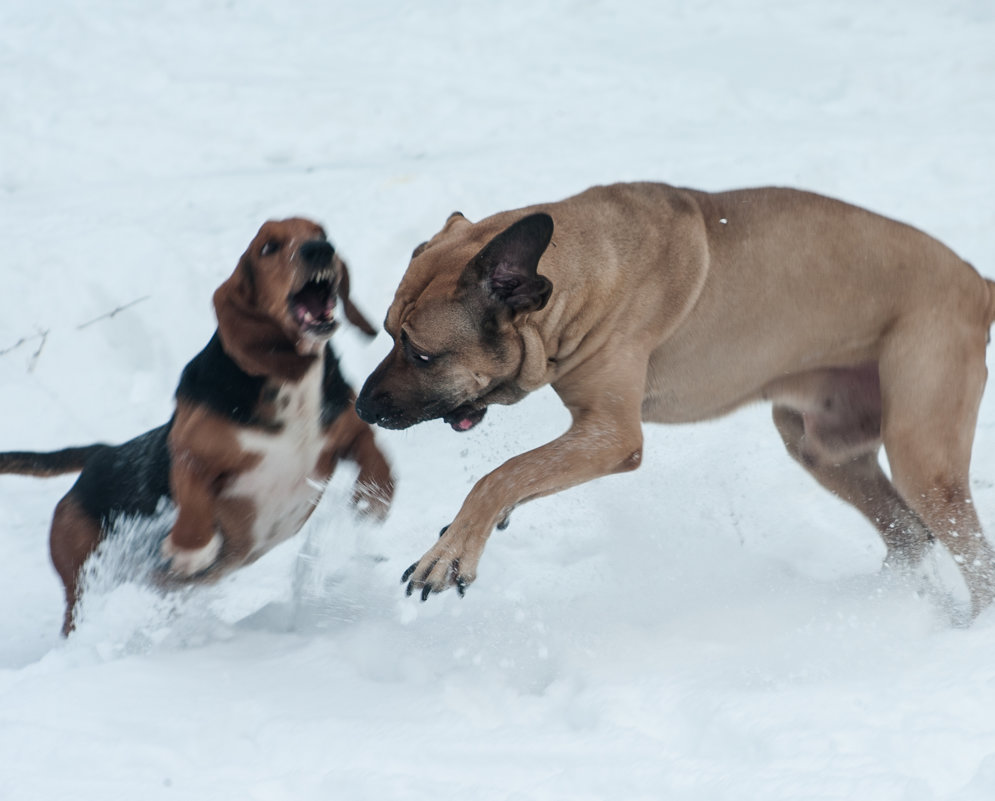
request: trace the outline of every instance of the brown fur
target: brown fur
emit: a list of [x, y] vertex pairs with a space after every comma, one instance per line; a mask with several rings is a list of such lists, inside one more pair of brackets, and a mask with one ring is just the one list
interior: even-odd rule
[[[328, 244], [321, 227], [305, 219], [264, 223], [231, 276], [214, 294], [222, 350], [247, 374], [265, 380], [248, 424], [184, 395], [182, 380], [168, 438], [169, 492], [177, 508], [176, 520], [161, 548], [165, 566], [160, 578], [165, 583], [212, 580], [259, 557], [279, 541], [296, 532], [313, 511], [323, 482], [329, 479], [339, 459], [348, 459], [360, 466], [353, 499], [366, 513], [381, 519], [387, 513], [394, 486], [389, 464], [374, 442], [371, 428], [356, 417], [351, 389], [340, 387], [342, 407], [333, 419], [323, 421], [325, 344], [333, 329], [334, 296], [327, 298], [318, 327], [296, 318], [291, 298], [320, 273], [343, 304], [347, 318], [370, 335], [375, 331], [349, 300], [348, 269]], [[82, 567], [104, 537], [103, 521], [85, 510], [79, 481], [56, 507], [51, 529], [51, 555], [66, 590], [65, 635], [73, 629]], [[49, 453], [0, 453], [0, 471], [51, 475], [83, 469], [85, 475], [92, 456], [108, 450], [104, 445]], [[239, 489], [239, 482], [259, 468], [272, 444], [289, 428], [299, 439], [284, 447], [290, 466], [272, 468], [278, 487], [269, 488], [264, 479], [254, 491]], [[261, 518], [272, 519], [272, 530], [258, 531]], [[312, 460], [293, 461], [298, 452], [314, 454]], [[320, 257], [305, 256], [306, 248], [321, 250]], [[223, 399], [225, 386], [217, 389]]]
[[[395, 347], [369, 379], [356, 404], [363, 418], [396, 429], [441, 416], [459, 429], [468, 428], [492, 403], [510, 403], [549, 383], [572, 414], [573, 425], [561, 438], [507, 462], [478, 481], [444, 535], [404, 576], [424, 597], [454, 584], [462, 592], [474, 578], [489, 532], [519, 503], [640, 464], [643, 422], [680, 423], [709, 419], [756, 400], [773, 402], [775, 425], [789, 451], [822, 485], [863, 512], [882, 533], [891, 563], [915, 563], [935, 537], [959, 559], [977, 614], [995, 596], [995, 553], [984, 538], [970, 495], [968, 470], [978, 407], [986, 379], [985, 348], [995, 309], [992, 285], [941, 243], [913, 228], [839, 201], [795, 190], [757, 189], [711, 194], [656, 184], [600, 186], [563, 201], [498, 214], [475, 224], [457, 214], [428, 242], [417, 248], [386, 317]], [[891, 463], [891, 481], [877, 463], [882, 444]]]

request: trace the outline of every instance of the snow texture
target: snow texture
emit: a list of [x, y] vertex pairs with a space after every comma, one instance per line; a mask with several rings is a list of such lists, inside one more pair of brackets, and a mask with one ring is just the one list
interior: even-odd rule
[[[539, 392], [460, 436], [440, 422], [377, 435], [400, 476], [395, 507], [385, 526], [357, 522], [347, 507], [354, 472], [341, 468], [307, 528], [262, 560], [211, 588], [163, 595], [128, 577], [127, 531], [94, 562], [78, 632], [61, 640], [62, 591], [46, 553], [50, 512], [74, 479], [0, 478], [0, 799], [7, 801], [406, 799], [676, 801], [985, 801], [995, 797], [995, 612], [964, 628], [950, 622], [965, 597], [949, 559], [938, 553], [928, 565], [933, 592], [879, 573], [885, 549], [864, 519], [825, 493], [787, 457], [762, 405], [706, 425], [646, 428], [644, 466], [522, 507], [491, 541], [468, 597], [405, 598], [398, 578], [452, 518], [473, 481], [508, 457], [560, 434], [569, 418], [550, 391]], [[943, 240], [987, 276], [995, 274], [995, 6], [988, 0], [621, 0], [538, 0], [328, 3], [220, 0], [132, 3], [115, 0], [4, 0], [0, 15], [0, 450], [122, 441], [167, 420], [181, 367], [207, 342], [215, 324], [209, 300], [263, 220], [302, 213], [321, 222], [351, 267], [353, 299], [373, 320], [382, 318], [412, 249], [436, 231], [455, 208], [472, 218], [620, 180], [658, 180], [705, 189], [788, 184], [840, 197], [914, 224]], [[983, 401], [974, 452], [973, 489], [981, 518], [995, 533], [995, 392]], [[388, 349], [343, 327], [334, 340], [357, 387]]]

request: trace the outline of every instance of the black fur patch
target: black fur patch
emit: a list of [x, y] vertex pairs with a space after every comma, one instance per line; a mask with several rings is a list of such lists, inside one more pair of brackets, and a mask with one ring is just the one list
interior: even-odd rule
[[352, 403], [352, 389], [342, 376], [338, 359], [330, 345], [326, 343], [325, 352], [321, 422], [323, 428], [332, 424]]
[[[85, 512], [106, 526], [122, 515], [150, 517], [156, 512], [162, 499], [171, 497], [169, 477], [171, 462], [167, 439], [173, 424], [172, 420], [119, 446], [98, 446], [71, 490]], [[216, 332], [210, 342], [184, 369], [176, 393], [177, 398], [195, 404], [202, 404], [218, 414], [243, 425], [254, 425], [257, 406], [267, 378], [248, 375], [225, 353]], [[330, 425], [352, 403], [352, 390], [342, 376], [336, 354], [326, 344], [321, 419], [322, 427]]]
[[169, 480], [170, 460], [167, 439], [172, 425], [171, 421], [145, 433], [119, 446], [105, 446], [91, 457], [73, 487], [73, 494], [85, 511], [105, 525], [120, 515], [133, 515], [150, 516], [156, 511], [161, 499], [171, 497]]
[[[172, 418], [168, 423], [145, 433], [121, 445], [102, 448], [90, 458], [73, 488], [73, 493], [85, 511], [104, 526], [122, 515], [152, 517], [163, 498], [171, 498], [169, 476], [171, 461], [168, 445], [168, 436], [173, 424]], [[176, 392], [177, 399], [205, 406], [220, 415], [244, 425], [251, 424], [266, 378], [249, 376], [225, 353], [216, 332], [207, 345], [184, 369]]]
[[189, 362], [183, 371], [176, 392], [177, 399], [204, 406], [222, 416], [242, 425], [250, 425], [254, 423], [261, 392], [267, 380], [262, 376], [252, 376], [242, 370], [223, 349], [219, 336], [216, 332], [203, 350]]

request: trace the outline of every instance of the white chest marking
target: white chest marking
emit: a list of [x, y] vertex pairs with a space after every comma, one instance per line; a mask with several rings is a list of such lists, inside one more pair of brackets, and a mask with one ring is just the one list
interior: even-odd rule
[[323, 486], [314, 472], [324, 444], [320, 420], [321, 415], [323, 366], [320, 361], [298, 383], [283, 385], [276, 398], [277, 420], [282, 426], [280, 431], [246, 430], [239, 434], [240, 445], [247, 453], [261, 454], [261, 460], [255, 467], [239, 476], [225, 491], [225, 497], [250, 497], [257, 512], [253, 530], [253, 551], [269, 549], [297, 532], [321, 497]]

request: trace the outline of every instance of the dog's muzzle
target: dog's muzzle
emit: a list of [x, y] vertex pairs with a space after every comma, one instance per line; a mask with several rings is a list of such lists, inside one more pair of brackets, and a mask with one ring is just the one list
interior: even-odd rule
[[389, 393], [379, 393], [375, 395], [364, 387], [357, 399], [355, 405], [355, 410], [360, 419], [370, 424], [375, 424], [387, 429], [398, 430], [410, 427], [417, 421], [404, 414], [394, 403]]
[[298, 250], [299, 258], [306, 271], [306, 279], [302, 286], [287, 299], [290, 312], [302, 333], [321, 338], [330, 336], [337, 326], [334, 317], [337, 299], [335, 290], [338, 279], [338, 275], [333, 264], [334, 250], [331, 244], [323, 240], [315, 240], [303, 243]]
[[446, 412], [426, 408], [421, 415], [413, 415], [397, 406], [390, 394], [386, 392], [374, 393], [364, 387], [356, 401], [355, 408], [359, 417], [366, 422], [391, 430], [400, 430], [428, 420], [440, 418], [457, 432], [465, 432], [477, 425], [483, 419], [487, 408], [477, 408], [470, 404], [465, 404]]

